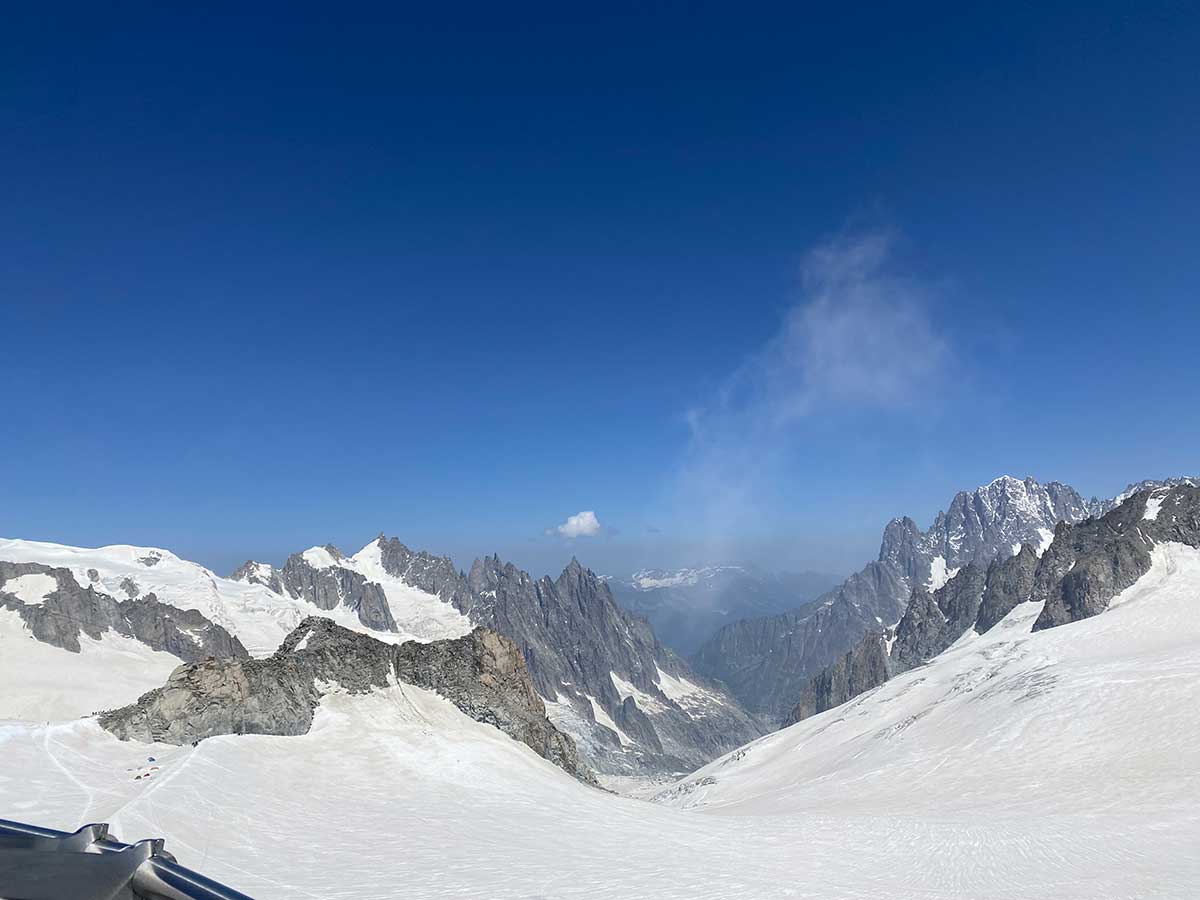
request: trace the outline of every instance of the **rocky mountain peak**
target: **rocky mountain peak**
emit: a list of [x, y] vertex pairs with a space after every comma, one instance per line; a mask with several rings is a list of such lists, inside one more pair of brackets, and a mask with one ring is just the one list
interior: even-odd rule
[[[722, 629], [693, 656], [702, 671], [731, 685], [743, 704], [775, 721], [784, 719], [807, 679], [855, 646], [865, 632], [898, 624], [915, 589], [933, 593], [969, 563], [984, 567], [993, 559], [1011, 556], [1028, 542], [1040, 553], [1053, 539], [1058, 522], [1081, 522], [1099, 511], [1070, 487], [1057, 482], [1039, 483], [1035, 478], [1004, 475], [975, 489], [958, 492], [925, 532], [909, 516], [895, 518], [885, 527], [878, 559], [805, 608], [763, 619], [735, 622]], [[928, 609], [931, 620], [942, 613]]]

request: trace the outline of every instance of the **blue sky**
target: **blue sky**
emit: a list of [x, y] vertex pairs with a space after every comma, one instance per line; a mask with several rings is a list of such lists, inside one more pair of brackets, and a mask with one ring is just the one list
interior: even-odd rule
[[[589, 13], [543, 8], [287, 7], [178, 13], [151, 6], [81, 7], [7, 22], [0, 45], [0, 367], [4, 389], [0, 534], [84, 544], [151, 542], [225, 570], [248, 555], [272, 560], [327, 539], [354, 549], [382, 530], [459, 560], [494, 550], [537, 571], [554, 570], [573, 553], [599, 570], [738, 557], [786, 567], [847, 571], [874, 554], [884, 521], [905, 512], [925, 525], [954, 492], [1006, 473], [1067, 481], [1088, 494], [1113, 494], [1130, 480], [1198, 470], [1200, 286], [1200, 17], [1184, 4], [1024, 8], [993, 6], [856, 9], [675, 4]], [[570, 540], [550, 531], [581, 511], [596, 511], [600, 533]]]

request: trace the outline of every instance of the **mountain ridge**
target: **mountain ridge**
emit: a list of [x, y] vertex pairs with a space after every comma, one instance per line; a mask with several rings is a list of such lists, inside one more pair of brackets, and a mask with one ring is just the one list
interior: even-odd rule
[[900, 621], [914, 587], [939, 588], [968, 562], [984, 563], [1029, 541], [1048, 546], [1058, 521], [1079, 521], [1105, 509], [1104, 501], [1086, 500], [1070, 486], [1053, 481], [1042, 484], [1031, 476], [1020, 479], [1004, 474], [973, 490], [958, 492], [925, 532], [908, 516], [895, 517], [885, 525], [877, 558], [836, 588], [806, 606], [774, 616], [734, 623], [723, 627], [690, 658], [697, 671], [726, 683], [743, 705], [769, 727], [776, 727], [789, 715], [806, 680], [855, 646], [867, 630], [886, 628]]
[[1137, 492], [1124, 491], [1104, 505], [1105, 513], [1073, 524], [1059, 522], [1052, 543], [1041, 549], [1027, 543], [1011, 556], [994, 558], [985, 569], [971, 562], [935, 591], [915, 587], [903, 616], [895, 628], [883, 633], [868, 631], [846, 654], [806, 681], [784, 727], [838, 706], [904, 672], [928, 663], [968, 634], [987, 634], [1021, 603], [1037, 603], [1040, 610], [1030, 629], [1037, 632], [1103, 613], [1114, 596], [1133, 584], [1150, 569], [1152, 546], [1169, 541], [1200, 548], [1200, 479], [1174, 478], [1139, 482]]

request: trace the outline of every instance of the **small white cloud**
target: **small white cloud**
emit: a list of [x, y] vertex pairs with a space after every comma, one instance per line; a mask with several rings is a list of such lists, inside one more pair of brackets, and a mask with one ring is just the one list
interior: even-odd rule
[[601, 525], [594, 511], [589, 510], [580, 512], [571, 516], [562, 524], [552, 530], [556, 533], [567, 538], [587, 537], [594, 536], [600, 533]]

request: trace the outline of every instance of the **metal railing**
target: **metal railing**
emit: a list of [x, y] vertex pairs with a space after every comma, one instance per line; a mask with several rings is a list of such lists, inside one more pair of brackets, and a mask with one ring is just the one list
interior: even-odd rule
[[71, 833], [0, 819], [0, 898], [20, 898], [24, 900], [236, 900], [252, 900], [245, 895], [179, 865], [158, 839], [126, 844], [109, 837], [107, 824], [88, 824]]

